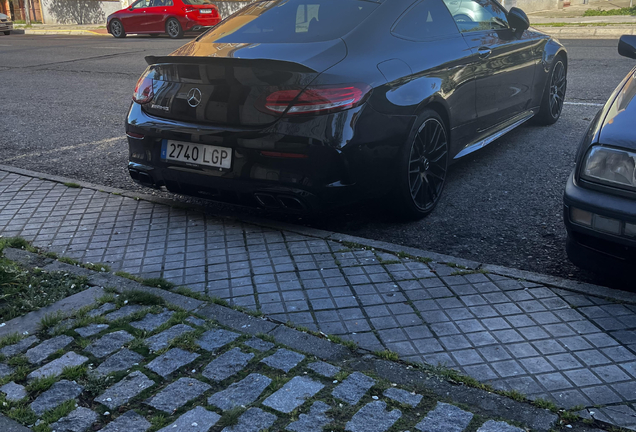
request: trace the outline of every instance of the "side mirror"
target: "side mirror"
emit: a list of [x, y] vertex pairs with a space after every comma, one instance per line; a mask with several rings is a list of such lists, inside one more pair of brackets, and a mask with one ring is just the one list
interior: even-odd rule
[[620, 55], [629, 58], [636, 59], [636, 36], [632, 35], [624, 35], [619, 39], [618, 51]]
[[525, 12], [520, 9], [516, 7], [512, 7], [508, 13], [508, 18], [509, 24], [516, 32], [520, 33], [524, 31], [529, 28], [530, 24], [529, 20]]

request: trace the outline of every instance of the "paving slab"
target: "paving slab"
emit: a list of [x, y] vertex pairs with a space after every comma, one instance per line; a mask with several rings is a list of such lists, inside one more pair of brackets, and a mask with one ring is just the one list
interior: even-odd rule
[[0, 378], [3, 378], [11, 375], [14, 371], [14, 367], [8, 365], [4, 363], [0, 363]]
[[90, 311], [89, 311], [87, 315], [94, 318], [95, 317], [101, 316], [106, 313], [112, 311], [116, 309], [116, 305], [112, 303], [104, 303], [104, 304]]
[[[388, 412], [386, 403], [382, 401], [375, 401], [366, 405], [358, 411], [346, 425], [344, 430], [354, 432], [386, 432], [395, 422], [401, 418], [402, 414], [400, 410], [396, 409]], [[451, 432], [444, 429], [438, 429], [434, 432]]]
[[28, 428], [1, 414], [0, 415], [0, 430], [3, 432], [31, 432], [31, 429]]
[[355, 372], [351, 374], [333, 390], [332, 395], [337, 398], [351, 405], [356, 405], [360, 400], [375, 383], [375, 380], [359, 372]]
[[214, 394], [208, 398], [208, 404], [219, 408], [225, 411], [241, 406], [246, 406], [255, 401], [270, 384], [273, 381], [269, 378], [260, 374], [252, 373], [240, 381], [229, 386], [226, 389]]
[[424, 396], [393, 387], [390, 388], [386, 389], [383, 393], [384, 396], [403, 404], [409, 405], [412, 407], [416, 407], [421, 401]]
[[421, 432], [436, 432], [440, 431], [451, 432], [463, 432], [471, 421], [473, 417], [472, 413], [463, 410], [453, 405], [438, 402], [434, 410], [428, 413], [426, 417], [414, 427]]
[[110, 333], [103, 336], [89, 345], [85, 350], [87, 352], [98, 358], [104, 357], [120, 349], [127, 343], [135, 339], [134, 336], [123, 330]]
[[158, 314], [154, 314], [150, 313], [146, 315], [143, 319], [130, 323], [131, 326], [136, 328], [140, 330], [151, 332], [158, 328], [162, 325], [168, 322], [174, 313], [173, 311], [165, 310]]
[[27, 397], [27, 393], [24, 386], [17, 384], [13, 381], [6, 384], [0, 388], [0, 392], [4, 393], [6, 400], [13, 402], [19, 401]]
[[98, 396], [95, 401], [104, 405], [112, 410], [127, 403], [132, 399], [148, 388], [152, 387], [155, 383], [140, 371], [135, 371], [130, 374], [105, 391], [102, 395]]
[[524, 430], [520, 428], [510, 425], [504, 422], [489, 420], [480, 427], [476, 432], [524, 432]]
[[64, 348], [73, 342], [73, 337], [62, 335], [44, 341], [38, 345], [26, 351], [26, 356], [30, 364], [38, 364], [45, 360], [51, 355], [59, 350]]
[[192, 362], [199, 357], [199, 354], [194, 353], [177, 348], [173, 348], [160, 356], [156, 358], [146, 365], [146, 367], [164, 378], [176, 371], [178, 369]]
[[208, 410], [198, 405], [197, 407], [183, 414], [173, 423], [159, 430], [159, 432], [208, 432], [218, 421], [221, 417], [220, 415], [214, 412]]
[[82, 407], [78, 407], [66, 416], [51, 424], [50, 427], [52, 431], [59, 432], [87, 432], [98, 419], [98, 414], [88, 408]]
[[8, 358], [25, 352], [34, 344], [39, 342], [39, 340], [34, 334], [28, 337], [21, 340], [15, 344], [9, 345], [4, 347], [0, 350], [0, 354]]
[[212, 352], [232, 342], [238, 338], [240, 334], [226, 330], [222, 329], [214, 329], [206, 332], [195, 342], [203, 349]]
[[187, 318], [186, 321], [193, 325], [198, 327], [202, 327], [206, 325], [206, 321], [200, 318], [192, 316], [191, 316]]
[[309, 378], [304, 376], [295, 376], [282, 387], [263, 401], [263, 405], [283, 413], [289, 413], [304, 403], [306, 399], [312, 397], [317, 393], [324, 388], [324, 385]]
[[66, 380], [62, 380], [55, 383], [47, 390], [38, 396], [30, 405], [31, 408], [39, 417], [47, 411], [55, 408], [67, 401], [74, 399], [82, 393], [83, 387], [77, 383]]
[[328, 417], [326, 413], [332, 408], [322, 401], [317, 401], [312, 405], [308, 414], [300, 414], [297, 421], [290, 423], [286, 428], [286, 430], [297, 432], [324, 432], [324, 427], [332, 422], [332, 419]]
[[244, 343], [244, 344], [255, 350], [263, 352], [271, 349], [276, 345], [272, 343], [259, 338], [255, 337], [245, 342]]
[[176, 410], [187, 403], [187, 402], [200, 396], [212, 387], [207, 384], [192, 378], [181, 378], [169, 385], [159, 393], [149, 399], [146, 403], [154, 408], [171, 414]]
[[145, 341], [146, 345], [153, 351], [158, 351], [167, 347], [168, 347], [171, 341], [181, 336], [190, 332], [194, 331], [194, 328], [184, 324], [178, 324], [174, 326], [169, 328], [158, 334], [148, 338]]
[[151, 427], [151, 423], [149, 422], [143, 417], [135, 412], [130, 410], [120, 416], [100, 430], [100, 432], [146, 432]]
[[225, 427], [221, 432], [258, 432], [266, 430], [273, 425], [277, 418], [275, 415], [266, 412], [258, 408], [250, 408], [240, 416], [237, 425]]
[[310, 363], [307, 367], [320, 375], [325, 377], [330, 378], [334, 377], [341, 369], [326, 362], [319, 361], [317, 362]]
[[223, 381], [243, 369], [254, 356], [252, 353], [245, 354], [238, 348], [234, 348], [221, 355], [207, 365], [202, 374], [207, 378], [214, 381]]
[[106, 324], [91, 324], [85, 327], [77, 328], [74, 331], [84, 338], [90, 337], [95, 335], [110, 327]]
[[126, 305], [118, 309], [103, 316], [107, 321], [112, 322], [119, 319], [127, 318], [145, 309], [146, 307], [139, 305]]
[[48, 363], [36, 370], [30, 373], [27, 377], [28, 380], [53, 376], [60, 376], [65, 368], [79, 366], [84, 364], [88, 361], [87, 357], [78, 354], [74, 352], [67, 352], [63, 356]]
[[287, 373], [288, 372], [299, 364], [305, 357], [304, 355], [282, 348], [281, 348], [269, 357], [264, 358], [261, 362], [264, 363], [273, 368], [281, 370]]
[[141, 363], [144, 359], [144, 357], [133, 351], [132, 351], [125, 348], [110, 356], [95, 369], [91, 372], [99, 376], [104, 376], [113, 372], [117, 372], [129, 369], [130, 368]]

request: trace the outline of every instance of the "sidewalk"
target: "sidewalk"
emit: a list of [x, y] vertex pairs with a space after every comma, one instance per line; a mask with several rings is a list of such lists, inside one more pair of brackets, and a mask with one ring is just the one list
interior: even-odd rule
[[114, 269], [145, 277], [162, 277], [196, 292], [224, 299], [232, 304], [259, 311], [275, 321], [294, 324], [355, 341], [362, 348], [372, 351], [391, 350], [407, 361], [436, 365], [441, 363], [501, 390], [517, 390], [532, 399], [547, 399], [564, 408], [587, 407], [581, 414], [636, 431], [636, 294], [602, 288], [494, 266], [488, 266], [408, 248], [299, 227], [222, 219], [191, 209], [171, 207], [169, 201], [150, 200], [112, 189], [86, 184], [76, 187], [67, 180], [0, 166], [0, 235], [20, 236], [45, 249], [86, 262], [106, 262]]

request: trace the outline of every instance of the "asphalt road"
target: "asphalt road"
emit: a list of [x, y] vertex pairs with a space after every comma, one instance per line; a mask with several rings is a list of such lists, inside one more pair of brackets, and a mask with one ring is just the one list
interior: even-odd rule
[[[562, 218], [561, 198], [565, 182], [572, 168], [577, 145], [590, 120], [635, 62], [618, 56], [616, 40], [565, 40], [570, 56], [568, 102], [559, 123], [550, 127], [523, 126], [482, 150], [464, 159], [451, 168], [444, 196], [434, 213], [422, 221], [407, 223], [397, 221], [385, 210], [387, 203], [377, 203], [326, 215], [298, 217], [207, 203], [210, 212], [232, 213], [238, 216], [248, 213], [354, 235], [397, 243], [464, 258], [608, 285], [617, 285], [605, 276], [592, 275], [573, 266], [567, 259], [564, 248], [565, 234]], [[121, 40], [105, 37], [11, 35], [0, 39], [0, 163], [125, 189], [152, 192], [133, 183], [127, 175], [127, 145], [124, 137], [123, 122], [137, 78], [145, 68], [144, 56], [166, 54], [185, 42], [163, 38], [131, 37]]]

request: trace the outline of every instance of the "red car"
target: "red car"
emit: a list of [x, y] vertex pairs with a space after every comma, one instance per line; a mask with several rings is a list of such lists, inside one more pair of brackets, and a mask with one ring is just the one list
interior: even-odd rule
[[118, 11], [107, 17], [107, 31], [117, 38], [122, 38], [129, 34], [149, 34], [154, 37], [165, 32], [171, 38], [182, 38], [185, 32], [204, 30], [217, 24], [222, 20], [216, 6], [207, 0], [138, 0], [127, 8]]

